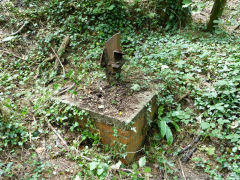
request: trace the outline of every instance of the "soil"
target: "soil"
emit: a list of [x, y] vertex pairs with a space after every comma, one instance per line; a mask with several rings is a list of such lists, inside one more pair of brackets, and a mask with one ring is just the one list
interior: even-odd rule
[[114, 118], [116, 118], [123, 121], [130, 118], [144, 106], [152, 98], [153, 92], [149, 90], [145, 89], [140, 91], [135, 91], [131, 89], [133, 83], [127, 82], [122, 82], [118, 84], [114, 85], [110, 85], [105, 81], [99, 81], [93, 84], [87, 88], [77, 88], [77, 95], [71, 96], [68, 92], [60, 97], [61, 100], [66, 100], [74, 104], [78, 105], [81, 109], [85, 109], [101, 114]]

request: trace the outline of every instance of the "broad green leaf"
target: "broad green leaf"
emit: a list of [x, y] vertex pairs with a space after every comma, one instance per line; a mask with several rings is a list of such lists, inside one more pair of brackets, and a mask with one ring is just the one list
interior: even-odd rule
[[160, 106], [158, 109], [158, 117], [160, 118], [163, 114], [164, 106]]
[[146, 164], [146, 157], [145, 156], [139, 159], [139, 167], [141, 167], [141, 168], [145, 166]]
[[172, 132], [169, 126], [167, 126], [166, 129], [166, 138], [169, 146], [170, 145], [173, 143], [173, 137]]
[[181, 131], [180, 128], [176, 122], [173, 121], [171, 122], [175, 128], [177, 132], [180, 132]]
[[158, 125], [160, 130], [161, 138], [165, 138], [164, 137], [166, 133], [166, 130], [167, 126], [166, 121], [162, 120], [163, 121], [158, 121]]

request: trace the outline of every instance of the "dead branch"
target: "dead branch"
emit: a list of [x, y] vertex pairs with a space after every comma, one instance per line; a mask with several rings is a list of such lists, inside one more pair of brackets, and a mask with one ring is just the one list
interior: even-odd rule
[[25, 60], [25, 59], [21, 57], [14, 54], [14, 53], [2, 50], [0, 50], [0, 52], [2, 52], [11, 56], [13, 56], [19, 59]]
[[133, 170], [129, 169], [121, 168], [118, 170], [124, 171], [122, 172], [133, 173]]
[[[63, 65], [58, 55], [52, 47], [51, 48], [52, 50], [56, 57], [56, 58], [59, 62], [63, 70], [63, 73], [65, 77], [65, 70]], [[56, 67], [58, 67], [57, 65]]]
[[35, 79], [37, 79], [40, 73], [40, 69], [42, 64], [47, 62], [50, 61], [54, 60], [55, 56], [52, 54], [51, 53], [50, 57], [49, 57], [43, 61], [43, 62], [38, 65], [37, 72], [34, 78]]
[[61, 137], [61, 136], [54, 128], [46, 118], [45, 121], [50, 129], [54, 132], [61, 141], [64, 146], [68, 148], [67, 142]]
[[185, 163], [189, 161], [193, 154], [197, 149], [195, 146], [192, 150], [187, 153], [186, 154], [183, 158], [182, 156], [182, 161]]
[[187, 92], [187, 93], [180, 97], [177, 101], [177, 103], [178, 103], [188, 96], [190, 93], [190, 91]]
[[0, 102], [0, 115], [2, 116], [2, 120], [5, 121], [7, 121], [11, 114], [9, 109], [5, 106], [4, 106], [3, 102]]
[[[70, 41], [70, 37], [68, 36], [67, 35], [64, 39], [57, 52], [58, 57], [59, 55], [59, 60], [65, 51], [66, 49], [66, 48], [68, 45]], [[54, 67], [56, 70], [60, 62], [59, 61], [55, 61], [55, 65]], [[56, 54], [55, 56], [57, 57]]]
[[41, 66], [44, 62], [45, 63], [49, 61], [53, 61], [56, 57], [55, 66], [54, 64], [54, 69], [58, 69], [57, 68], [60, 63], [63, 69], [64, 74], [65, 76], [65, 70], [63, 66], [63, 64], [62, 64], [60, 59], [64, 52], [65, 52], [66, 48], [68, 45], [70, 41], [70, 37], [68, 36], [66, 36], [63, 41], [58, 50], [57, 53], [55, 52], [53, 48], [51, 48], [54, 54], [55, 55], [51, 54], [49, 58], [45, 59], [42, 63], [40, 63], [37, 69], [37, 72], [34, 78], [35, 79], [37, 79], [40, 73]]
[[203, 135], [200, 135], [196, 137], [192, 143], [191, 143], [181, 150], [178, 154], [179, 155], [183, 153], [189, 149], [195, 144], [198, 143], [202, 136]]
[[182, 174], [182, 175], [184, 179], [185, 180], [186, 180], [186, 177], [183, 169], [182, 164], [179, 158], [178, 159], [178, 160]]
[[15, 32], [10, 35], [12, 36], [16, 35], [22, 31], [25, 26], [30, 22], [27, 21], [25, 22], [24, 23], [16, 32]]
[[59, 96], [63, 94], [73, 88], [75, 84], [70, 85], [69, 87], [65, 87], [64, 89], [59, 92], [53, 95], [58, 96]]
[[145, 149], [143, 148], [140, 149], [134, 152], [126, 152], [129, 154], [134, 154], [139, 152]]
[[240, 24], [238, 25], [233, 29], [236, 30], [240, 29]]
[[[62, 137], [55, 129], [45, 117], [45, 121], [50, 129], [54, 132], [61, 141], [64, 146], [65, 150], [69, 152], [70, 150], [71, 152], [71, 150], [67, 144], [67, 143]], [[83, 155], [81, 154], [83, 153], [79, 153], [78, 149], [74, 148], [74, 150], [75, 150], [77, 154], [79, 154], [81, 158], [91, 162], [92, 160], [93, 162], [93, 160]]]
[[164, 164], [164, 180], [167, 180], [168, 178], [167, 170], [165, 162]]

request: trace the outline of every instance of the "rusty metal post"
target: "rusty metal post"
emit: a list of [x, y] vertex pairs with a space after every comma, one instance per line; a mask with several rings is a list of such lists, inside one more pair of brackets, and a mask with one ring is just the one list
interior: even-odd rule
[[125, 62], [123, 58], [123, 54], [121, 50], [120, 41], [121, 38], [120, 33], [118, 33], [114, 35], [105, 43], [105, 46], [100, 60], [101, 66], [101, 67], [105, 68], [107, 79], [109, 83], [115, 82], [119, 79], [122, 67]]

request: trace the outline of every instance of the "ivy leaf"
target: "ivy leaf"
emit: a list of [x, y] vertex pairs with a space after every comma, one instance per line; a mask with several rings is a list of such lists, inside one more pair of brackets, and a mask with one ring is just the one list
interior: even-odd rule
[[207, 122], [202, 122], [201, 124], [201, 128], [204, 130], [210, 128], [210, 124]]
[[136, 91], [140, 91], [141, 88], [139, 84], [133, 84], [131, 88], [131, 90]]
[[97, 168], [98, 163], [96, 162], [92, 162], [88, 165], [90, 165], [90, 169], [91, 171]]
[[166, 129], [166, 138], [169, 146], [170, 145], [173, 143], [173, 137], [172, 132], [169, 126], [167, 126]]
[[109, 7], [108, 6], [108, 10], [110, 10], [110, 11], [114, 9], [115, 5], [114, 4], [112, 5]]
[[[132, 169], [135, 170], [138, 168], [137, 164], [135, 163], [132, 165]], [[140, 161], [140, 160], [139, 159], [139, 161]]]
[[97, 174], [100, 175], [105, 171], [103, 170], [105, 169], [101, 168], [97, 170]]
[[183, 0], [182, 4], [183, 2], [183, 7], [185, 8], [190, 6], [192, 2], [192, 0]]
[[146, 167], [145, 169], [144, 167], [144, 173], [151, 173], [151, 168], [150, 167]]
[[215, 154], [215, 147], [206, 147], [205, 149], [207, 152], [209, 156], [210, 154], [210, 156]]
[[145, 166], [146, 164], [146, 157], [145, 156], [139, 159], [139, 167], [141, 167], [141, 168]]
[[149, 13], [148, 16], [149, 18], [153, 18], [155, 15], [155, 13]]

